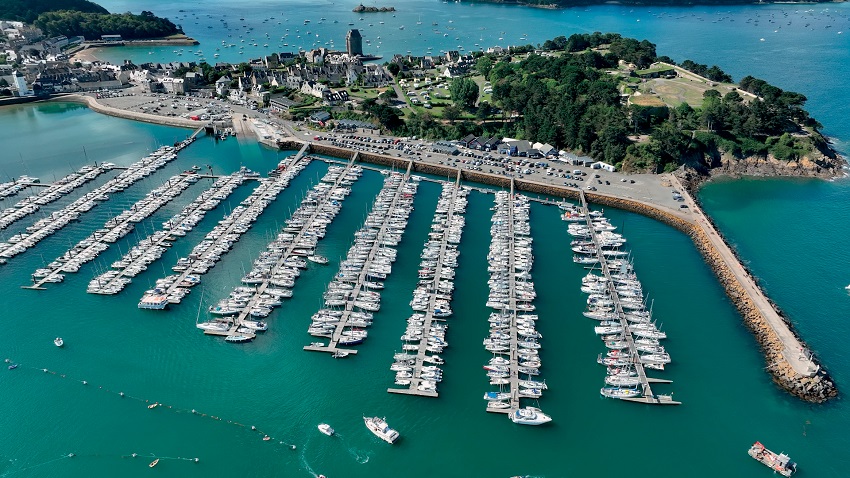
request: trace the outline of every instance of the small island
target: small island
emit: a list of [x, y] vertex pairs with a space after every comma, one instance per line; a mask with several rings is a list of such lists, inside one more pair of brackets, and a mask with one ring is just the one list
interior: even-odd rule
[[389, 12], [394, 12], [396, 11], [394, 7], [379, 7], [371, 6], [367, 7], [362, 4], [360, 4], [351, 11], [356, 13], [360, 13]]

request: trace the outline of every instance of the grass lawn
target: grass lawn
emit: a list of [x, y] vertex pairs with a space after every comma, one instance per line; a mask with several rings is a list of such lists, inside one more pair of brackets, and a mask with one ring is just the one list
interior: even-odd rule
[[479, 102], [483, 102], [485, 101], [492, 104], [492, 94], [488, 93], [484, 94], [485, 84], [487, 80], [481, 75], [477, 75], [470, 78], [478, 85], [479, 89]]

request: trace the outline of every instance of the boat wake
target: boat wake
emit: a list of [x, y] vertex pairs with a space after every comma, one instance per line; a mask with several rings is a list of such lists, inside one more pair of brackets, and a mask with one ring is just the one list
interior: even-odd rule
[[355, 460], [359, 464], [367, 464], [370, 458], [370, 453], [366, 451], [357, 449], [352, 447], [353, 448], [348, 448], [348, 452]]

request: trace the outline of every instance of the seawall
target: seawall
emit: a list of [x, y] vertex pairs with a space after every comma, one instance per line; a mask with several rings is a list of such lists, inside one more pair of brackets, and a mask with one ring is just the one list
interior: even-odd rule
[[[774, 382], [790, 393], [806, 401], [820, 403], [838, 395], [837, 388], [828, 374], [817, 362], [794, 331], [792, 326], [758, 286], [723, 238], [690, 195], [674, 176], [673, 181], [686, 197], [691, 212], [687, 215], [678, 211], [670, 211], [646, 202], [593, 192], [585, 193], [586, 199], [592, 203], [633, 212], [660, 221], [677, 229], [688, 235], [708, 265], [714, 272], [726, 293], [740, 314], [745, 325], [752, 331], [764, 354], [768, 369]], [[578, 200], [581, 193], [576, 189], [519, 179], [514, 179], [515, 188], [522, 191]], [[504, 188], [510, 187], [510, 177], [461, 169], [461, 179]], [[359, 157], [361, 161], [399, 169], [406, 168], [410, 159], [360, 152]], [[414, 161], [413, 171], [454, 178], [458, 170], [453, 167]], [[346, 159], [351, 157], [352, 151], [332, 146], [312, 144], [310, 152]], [[278, 143], [281, 148], [300, 149], [303, 143], [290, 141]]]
[[178, 117], [169, 117], [145, 113], [128, 111], [104, 105], [96, 101], [96, 99], [86, 95], [71, 94], [67, 95], [50, 98], [50, 101], [60, 101], [78, 103], [87, 105], [92, 110], [104, 114], [117, 117], [150, 123], [158, 124], [175, 127], [188, 128], [196, 129], [203, 126], [204, 122], [190, 120]]

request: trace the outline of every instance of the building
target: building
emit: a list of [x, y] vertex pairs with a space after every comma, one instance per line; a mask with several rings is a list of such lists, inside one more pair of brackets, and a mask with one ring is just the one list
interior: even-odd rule
[[291, 107], [297, 106], [295, 102], [285, 97], [279, 97], [277, 98], [273, 98], [270, 100], [269, 107], [272, 112], [279, 113], [289, 111]]
[[331, 119], [330, 113], [323, 111], [317, 111], [310, 115], [309, 120], [311, 123], [318, 124], [323, 126], [327, 121]]
[[33, 93], [29, 89], [25, 78], [23, 74], [16, 70], [12, 75], [13, 79], [13, 85], [18, 92], [18, 96], [29, 96]]
[[349, 56], [359, 56], [363, 55], [362, 41], [362, 37], [358, 29], [349, 30], [346, 36], [346, 50]]
[[216, 94], [220, 96], [226, 96], [228, 92], [231, 81], [230, 77], [224, 76], [216, 80], [215, 86]]
[[121, 42], [122, 40], [122, 36], [120, 35], [101, 35], [101, 40], [105, 42]]

